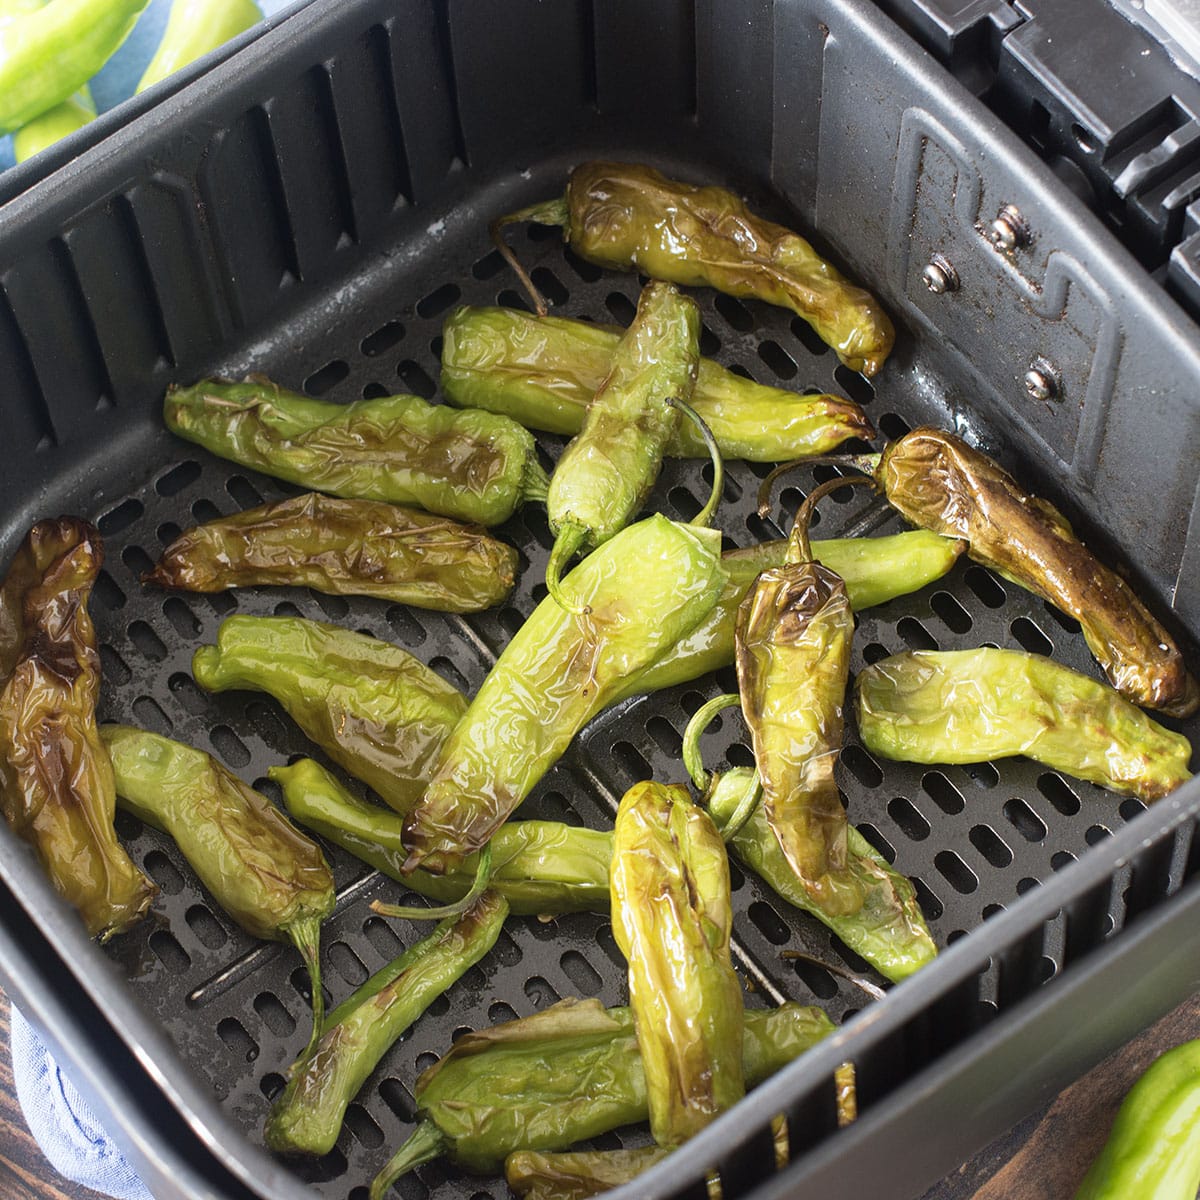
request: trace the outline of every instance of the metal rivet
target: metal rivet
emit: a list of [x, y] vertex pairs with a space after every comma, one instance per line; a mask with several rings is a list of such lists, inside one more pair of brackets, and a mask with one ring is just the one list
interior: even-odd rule
[[1005, 204], [999, 211], [989, 230], [990, 241], [1001, 251], [1008, 253], [1028, 243], [1030, 239], [1030, 232], [1024, 217], [1013, 204]]
[[1024, 382], [1027, 393], [1034, 399], [1040, 401], [1048, 401], [1058, 399], [1061, 393], [1061, 381], [1056, 366], [1042, 356], [1034, 359], [1024, 377]]
[[951, 263], [945, 257], [938, 253], [934, 253], [922, 273], [922, 280], [929, 291], [935, 294], [942, 294], [955, 291], [959, 288], [959, 278], [957, 272]]

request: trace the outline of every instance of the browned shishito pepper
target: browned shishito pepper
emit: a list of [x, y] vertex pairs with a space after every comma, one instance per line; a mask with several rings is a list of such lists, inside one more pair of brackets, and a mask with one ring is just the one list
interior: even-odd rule
[[102, 544], [95, 528], [78, 518], [62, 517], [35, 523], [18, 552], [0, 591], [0, 754], [0, 804], [12, 830], [32, 845], [55, 890], [79, 910], [90, 933], [104, 940], [128, 928], [144, 915], [158, 890], [120, 846], [113, 827], [116, 794], [112, 768], [99, 736], [94, 712], [100, 687], [100, 666], [94, 629], [86, 604], [102, 562]]

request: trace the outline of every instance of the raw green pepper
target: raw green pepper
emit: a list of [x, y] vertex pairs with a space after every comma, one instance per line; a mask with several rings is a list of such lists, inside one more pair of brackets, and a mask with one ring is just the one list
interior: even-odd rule
[[476, 528], [417, 510], [379, 502], [336, 498], [309, 493], [212, 521], [184, 532], [167, 547], [156, 567], [142, 581], [190, 591], [208, 592], [253, 585], [305, 586], [324, 593], [364, 595], [441, 611], [476, 612], [501, 602], [512, 588], [518, 563], [517, 551]]
[[405, 843], [411, 850], [404, 871], [421, 867], [439, 873], [458, 868], [465, 856], [486, 843], [564, 750], [585, 722], [608, 703], [627, 678], [656, 659], [709, 613], [728, 577], [720, 564], [720, 534], [714, 530], [679, 524], [657, 514], [621, 531], [577, 566], [565, 580], [571, 594], [589, 610], [578, 614], [563, 609], [547, 596], [509, 642], [445, 744], [431, 783], [405, 825]]
[[417, 943], [369, 979], [325, 1019], [318, 1042], [298, 1060], [288, 1072], [288, 1083], [274, 1102], [266, 1120], [264, 1135], [267, 1146], [276, 1151], [312, 1155], [327, 1154], [334, 1146], [348, 1106], [387, 1051], [437, 997], [441, 995], [493, 947], [509, 909], [505, 900], [494, 891], [487, 891], [462, 915], [442, 922], [429, 937]]
[[262, 19], [262, 14], [254, 0], [172, 0], [171, 10], [162, 39], [136, 88], [139, 93], [199, 58], [218, 48]]
[[611, 875], [613, 935], [628, 963], [629, 991], [647, 1087], [652, 1135], [660, 1146], [676, 1146], [692, 1137], [745, 1094], [740, 1044], [743, 1021], [742, 991], [730, 957], [732, 918], [728, 862], [724, 845], [708, 814], [691, 803], [685, 788], [643, 781], [630, 788], [620, 802], [615, 819]]
[[36, 522], [18, 550], [0, 589], [0, 804], [11, 830], [32, 846], [55, 891], [78, 909], [90, 934], [104, 941], [142, 919], [158, 890], [130, 859], [114, 833], [115, 788], [112, 768], [96, 727], [95, 708], [100, 692], [100, 659], [87, 604], [104, 557], [98, 530], [77, 517]]
[[[623, 330], [617, 327], [548, 316], [539, 318], [522, 310], [493, 307], [459, 307], [444, 322], [440, 382], [442, 392], [453, 404], [501, 413], [530, 428], [573, 437], [582, 427], [586, 408], [609, 373]], [[723, 458], [772, 463], [827, 452], [851, 437], [874, 438], [875, 431], [859, 404], [833, 395], [802, 395], [758, 384], [701, 357], [691, 404], [712, 431]], [[706, 457], [709, 450], [690, 422], [681, 422], [666, 446], [668, 457]]]
[[198, 648], [191, 663], [197, 684], [211, 693], [243, 688], [266, 692], [276, 698], [305, 734], [342, 767], [374, 789], [397, 812], [408, 813], [420, 797], [446, 739], [467, 708], [465, 697], [419, 660], [390, 643], [333, 625], [301, 618], [232, 616], [221, 623], [216, 644]]
[[[493, 835], [491, 888], [505, 897], [515, 915], [542, 915], [579, 911], [605, 912], [609, 906], [609, 870], [612, 846], [612, 833], [575, 827], [554, 821], [507, 821]], [[476, 873], [477, 855], [469, 856], [458, 871], [438, 876], [418, 869], [405, 876], [401, 869], [409, 851], [403, 843], [403, 821], [398, 815], [353, 797], [329, 772], [308, 758], [290, 765], [270, 767], [268, 775], [282, 786], [284, 805], [294, 819], [421, 895], [443, 902], [459, 901], [470, 890]]]
[[961, 764], [1025, 755], [1051, 768], [1151, 802], [1166, 795], [1190, 778], [1191, 747], [1186, 738], [1159, 725], [1110, 687], [1044, 657], [1017, 651], [982, 648], [955, 652], [910, 651], [886, 658], [860, 671], [856, 683], [858, 727], [863, 742], [872, 753], [902, 761]]
[[[514, 213], [493, 224], [493, 237], [515, 267], [515, 261], [498, 236], [500, 226], [521, 220], [563, 226], [565, 239], [579, 256], [600, 266], [623, 270], [635, 268], [647, 276], [689, 286], [709, 286], [736, 297], [760, 299], [789, 309], [807, 321], [844, 364], [869, 376], [878, 372], [894, 343], [894, 326], [872, 295], [848, 281], [798, 234], [754, 215], [734, 193], [716, 186], [698, 187], [671, 180], [652, 168], [638, 164], [588, 162], [573, 169], [564, 197]], [[546, 305], [519, 266], [518, 271], [544, 316]]]
[[533, 436], [516, 422], [495, 414], [431, 405], [415, 396], [393, 396], [341, 405], [315, 400], [282, 388], [261, 376], [241, 382], [203, 381], [191, 387], [170, 387], [164, 401], [164, 418], [171, 431], [233, 461], [302, 486], [336, 495], [413, 505], [457, 519], [489, 526], [506, 521], [523, 501], [546, 499], [547, 477], [538, 462]]
[[75, 94], [36, 117], [14, 133], [12, 139], [14, 159], [18, 163], [28, 160], [65, 137], [88, 124], [96, 118], [96, 107], [89, 88], [85, 84]]
[[226, 913], [251, 936], [271, 940], [290, 940], [301, 954], [311, 978], [314, 1042], [322, 1023], [323, 1008], [319, 956], [320, 925], [333, 911], [335, 900], [333, 877], [318, 845], [292, 825], [264, 796], [253, 790], [206, 753], [169, 739], [128, 726], [105, 726], [100, 732], [112, 761], [120, 807], [171, 836], [200, 879]]
[[[631, 1011], [626, 1008], [604, 1009], [598, 1001], [567, 999], [538, 1014], [460, 1037], [449, 1053], [423, 1073], [416, 1083], [414, 1097], [421, 1123], [371, 1185], [370, 1200], [380, 1200], [396, 1178], [445, 1153], [470, 1172], [485, 1173], [498, 1170], [508, 1154], [521, 1150], [558, 1150], [633, 1122], [646, 1120], [649, 1110], [646, 1081]], [[743, 1072], [749, 1086], [763, 1081], [833, 1031], [834, 1025], [821, 1010], [788, 1002], [774, 1010], [746, 1012], [742, 1038]]]
[[673, 402], [690, 403], [699, 359], [699, 312], [694, 302], [670, 285], [651, 280], [642, 291], [635, 318], [615, 349], [609, 371], [588, 405], [582, 428], [560, 457], [549, 484], [547, 510], [555, 540], [547, 566], [546, 582], [549, 592], [567, 608], [571, 603], [562, 597], [560, 579], [563, 568], [579, 551], [601, 545], [622, 529], [638, 510], [658, 477], [665, 446], [680, 424], [680, 412]]
[[1195, 1200], [1200, 1183], [1200, 1039], [1185, 1043], [1161, 1055], [1134, 1085], [1122, 1103], [1107, 1142], [1076, 1193], [1073, 1200]]

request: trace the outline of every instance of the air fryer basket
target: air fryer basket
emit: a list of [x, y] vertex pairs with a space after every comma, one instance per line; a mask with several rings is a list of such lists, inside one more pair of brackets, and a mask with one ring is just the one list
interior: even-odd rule
[[[143, 590], [137, 578], [181, 527], [285, 494], [287, 488], [176, 441], [162, 430], [158, 403], [169, 380], [256, 370], [335, 401], [402, 391], [435, 396], [442, 319], [455, 303], [523, 303], [485, 232], [489, 217], [561, 190], [569, 165], [592, 156], [648, 161], [675, 175], [736, 186], [757, 209], [805, 229], [883, 297], [902, 330], [896, 353], [873, 384], [849, 372], [787, 312], [699, 291], [706, 353], [767, 383], [842, 392], [862, 401], [884, 437], [925, 421], [960, 430], [1065, 508], [1187, 632], [1200, 628], [1193, 512], [1198, 435], [1195, 330], [1112, 240], [952, 81], [867, 5], [852, 0], [459, 2], [318, 1], [76, 164], [11, 202], [0, 221], [0, 344], [10, 465], [0, 482], [4, 558], [36, 517], [69, 510], [97, 518], [109, 555], [92, 603], [105, 669], [103, 717], [139, 724], [209, 750], [263, 790], [268, 765], [313, 750], [269, 698], [245, 692], [206, 697], [190, 679], [190, 656], [229, 613], [302, 613], [394, 640], [470, 692], [539, 597], [549, 539], [544, 512], [529, 505], [500, 531], [524, 556], [515, 595], [497, 610], [466, 618], [300, 591], [254, 589], [205, 598]], [[864, 969], [839, 942], [734, 865], [737, 957], [753, 1005], [788, 997], [822, 1004], [846, 1027], [629, 1190], [629, 1196], [690, 1196], [707, 1167], [721, 1165], [727, 1195], [913, 1195], [1059, 1084], [1199, 984], [1195, 828], [1200, 786], [1189, 786], [1151, 810], [1019, 760], [944, 770], [875, 762], [850, 735], [839, 776], [855, 823], [917, 886], [944, 955], [870, 1007], [855, 986], [784, 951]], [[447, 993], [390, 1052], [350, 1110], [336, 1150], [315, 1164], [281, 1164], [260, 1149], [262, 1117], [305, 1038], [304, 975], [293, 952], [247, 938], [219, 911], [166, 838], [122, 816], [118, 832], [163, 890], [152, 921], [100, 950], [52, 900], [26, 849], [0, 830], [0, 875], [23, 909], [0, 909], [0, 973], [87, 1077], [126, 1144], [166, 1198], [202, 1194], [170, 1157], [199, 1158], [214, 1194], [353, 1197], [412, 1128], [412, 1082], [459, 1031], [530, 1013], [570, 994], [624, 1002], [624, 969], [605, 916], [510, 920], [495, 950]], [[1041, 601], [965, 561], [932, 588], [860, 615], [853, 667], [906, 647], [1017, 646], [1095, 672], [1076, 626]], [[680, 779], [679, 736], [690, 712], [733, 679], [720, 673], [599, 717], [537, 789], [520, 814], [605, 826], [624, 788], [640, 778]], [[340, 903], [322, 938], [326, 986], [334, 1003], [425, 930], [370, 916], [368, 901], [403, 890], [331, 847]], [[580, 262], [552, 231], [520, 228], [512, 237], [557, 313], [626, 322], [640, 283]], [[753, 515], [762, 468], [731, 463], [719, 522], [733, 545], [779, 535], [802, 493], [829, 468], [800, 470], [777, 495], [772, 522]], [[902, 527], [879, 502], [845, 492], [823, 503], [816, 536], [891, 532]], [[709, 468], [669, 462], [649, 506], [686, 519], [703, 504]], [[398, 1185], [403, 1197], [504, 1196], [505, 1186], [432, 1164]], [[828, 1082], [843, 1058], [858, 1064], [862, 1120], [835, 1137]], [[1010, 257], [992, 247], [985, 229], [1004, 203], [1018, 205], [1033, 236]], [[768, 1181], [767, 1124], [781, 1110], [792, 1116], [794, 1166]], [[747, 762], [740, 723], [728, 716], [703, 742], [708, 764]], [[1059, 398], [1034, 402], [1021, 380], [1035, 357], [1054, 365]], [[960, 290], [934, 295], [919, 278], [934, 251], [954, 263]], [[157, 1147], [143, 1090], [158, 1086], [173, 1108]], [[45, 1000], [72, 976], [81, 1011], [70, 1015]], [[137, 1075], [140, 1103], [121, 1110], [121, 1070]], [[603, 1145], [638, 1144], [644, 1134], [620, 1132]], [[14, 950], [44, 938], [44, 959]], [[547, 465], [563, 442], [541, 438]]]

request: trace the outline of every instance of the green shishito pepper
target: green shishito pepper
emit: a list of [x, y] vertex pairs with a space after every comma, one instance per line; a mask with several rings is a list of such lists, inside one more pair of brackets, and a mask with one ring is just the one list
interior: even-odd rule
[[389, 1048], [435, 1000], [493, 947], [510, 907], [495, 891], [486, 891], [464, 914], [442, 921], [433, 934], [414, 945], [364, 983], [325, 1020], [318, 1043], [291, 1067], [287, 1084], [270, 1109], [264, 1130], [266, 1145], [276, 1151], [320, 1156], [333, 1149], [349, 1104]]
[[269, 940], [291, 940], [303, 958], [311, 979], [314, 1041], [322, 1024], [323, 996], [320, 981], [319, 943], [321, 922], [333, 912], [335, 896], [332, 874], [318, 845], [294, 827], [264, 796], [250, 788], [208, 754], [178, 742], [127, 726], [105, 726], [100, 732], [113, 764], [120, 806], [171, 837], [221, 907], [247, 934]]
[[[893, 324], [869, 292], [850, 283], [799, 234], [754, 215], [734, 193], [716, 186], [698, 187], [668, 179], [650, 166], [593, 161], [574, 168], [564, 197], [514, 213], [493, 224], [493, 235], [499, 244], [499, 226], [521, 220], [563, 226], [565, 239], [579, 256], [600, 266], [623, 270], [634, 268], [648, 276], [687, 286], [708, 286], [737, 297], [758, 299], [790, 309], [804, 319], [850, 368], [870, 376], [879, 370], [895, 342]], [[544, 316], [545, 304], [522, 271], [521, 276], [534, 295]]]
[[158, 47], [135, 90], [139, 93], [206, 54], [218, 48], [262, 19], [262, 14], [254, 0], [173, 0], [165, 31]]
[[611, 878], [613, 935], [628, 963], [629, 992], [647, 1086], [652, 1134], [660, 1146], [676, 1146], [698, 1133], [721, 1112], [733, 1106], [745, 1093], [740, 1045], [743, 1022], [742, 990], [729, 956], [732, 925], [729, 870], [725, 848], [709, 815], [691, 803], [685, 788], [644, 781], [627, 790], [615, 817]]
[[1163, 728], [1110, 687], [1041, 656], [1017, 651], [982, 648], [950, 652], [910, 651], [881, 660], [859, 672], [856, 683], [858, 727], [863, 742], [872, 753], [904, 762], [962, 764], [1025, 755], [1051, 768], [1146, 801], [1162, 798], [1190, 778], [1191, 746], [1184, 736]]
[[700, 316], [696, 304], [669, 284], [652, 281], [642, 290], [635, 318], [613, 353], [610, 370], [588, 405], [581, 430], [560, 457], [548, 487], [547, 512], [555, 540], [547, 566], [546, 583], [551, 595], [561, 600], [560, 577], [564, 566], [582, 549], [601, 545], [622, 529], [639, 508], [658, 477], [666, 444], [679, 426], [680, 412], [673, 402], [690, 403], [697, 369]]
[[[542, 915], [580, 911], [605, 912], [608, 908], [612, 833], [570, 826], [557, 822], [532, 820], [507, 822], [492, 837], [492, 873], [489, 886], [506, 898], [514, 915]], [[445, 903], [461, 900], [473, 886], [478, 855], [469, 856], [458, 871], [438, 876], [418, 869], [405, 876], [401, 869], [409, 852], [403, 841], [403, 819], [396, 814], [355, 798], [326, 770], [309, 758], [291, 765], [270, 767], [268, 776], [280, 784], [288, 813], [297, 821], [423, 896]]]
[[585, 606], [583, 613], [568, 612], [547, 596], [509, 642], [445, 744], [429, 786], [405, 825], [405, 843], [412, 850], [403, 870], [421, 867], [439, 873], [457, 868], [466, 855], [484, 846], [592, 715], [607, 705], [628, 677], [653, 662], [708, 614], [728, 579], [720, 560], [720, 533], [711, 529], [679, 524], [657, 514], [624, 529], [579, 564], [565, 580], [572, 596]]
[[79, 91], [35, 118], [23, 126], [13, 134], [12, 143], [14, 159], [17, 163], [26, 161], [70, 134], [92, 122], [96, 117], [96, 107], [89, 88], [85, 84]]
[[333, 625], [297, 617], [259, 617], [235, 615], [222, 622], [215, 645], [202, 646], [193, 655], [192, 670], [197, 683], [210, 693], [243, 688], [266, 692], [277, 699], [305, 734], [342, 767], [374, 789], [396, 812], [407, 813], [419, 799], [447, 736], [467, 709], [465, 697], [418, 659], [390, 643]]
[[[501, 413], [530, 428], [573, 437], [582, 429], [586, 408], [609, 373], [623, 329], [551, 316], [537, 317], [522, 310], [493, 307], [459, 307], [444, 322], [440, 385], [443, 393], [453, 404]], [[871, 439], [876, 435], [869, 419], [857, 403], [830, 394], [803, 395], [759, 384], [701, 357], [691, 401], [696, 413], [711, 429], [723, 458], [773, 463], [828, 452], [852, 436]], [[690, 422], [682, 422], [667, 443], [665, 453], [674, 457], [708, 457], [709, 449]]]
[[[470, 1172], [485, 1173], [499, 1170], [508, 1154], [521, 1150], [556, 1150], [649, 1117], [646, 1080], [631, 1011], [625, 1007], [605, 1010], [597, 1000], [563, 1000], [539, 1014], [459, 1037], [450, 1052], [418, 1078], [413, 1096], [422, 1122], [371, 1185], [370, 1200], [380, 1200], [396, 1178], [444, 1153]], [[742, 1040], [742, 1065], [747, 1086], [758, 1084], [832, 1032], [835, 1026], [821, 1010], [788, 1002], [773, 1011], [746, 1011]]]
[[263, 377], [250, 377], [245, 382], [203, 381], [191, 387], [170, 387], [164, 401], [164, 419], [169, 429], [220, 456], [296, 484], [335, 495], [413, 505], [448, 517], [488, 526], [506, 521], [525, 500], [546, 498], [547, 477], [538, 462], [533, 436], [516, 422], [495, 414], [432, 405], [417, 397], [401, 395], [339, 405], [315, 400], [282, 388]]
[[[516, 1151], [505, 1160], [505, 1179], [513, 1193], [531, 1200], [582, 1200], [599, 1195], [630, 1181], [666, 1157], [672, 1150], [657, 1145], [631, 1149], [546, 1153], [534, 1151]], [[717, 1191], [710, 1181], [709, 1196]]]
[[1192, 1040], [1162, 1054], [1136, 1082], [1121, 1105], [1106, 1144], [1074, 1196], [1074, 1200], [1195, 1200], [1200, 1183], [1200, 1040]]
[[341, 499], [309, 493], [208, 522], [184, 532], [167, 546], [158, 564], [141, 581], [189, 591], [210, 592], [255, 585], [305, 586], [327, 594], [364, 595], [439, 611], [476, 612], [498, 604], [512, 590], [518, 563], [517, 550], [475, 528], [414, 509], [373, 501]]

